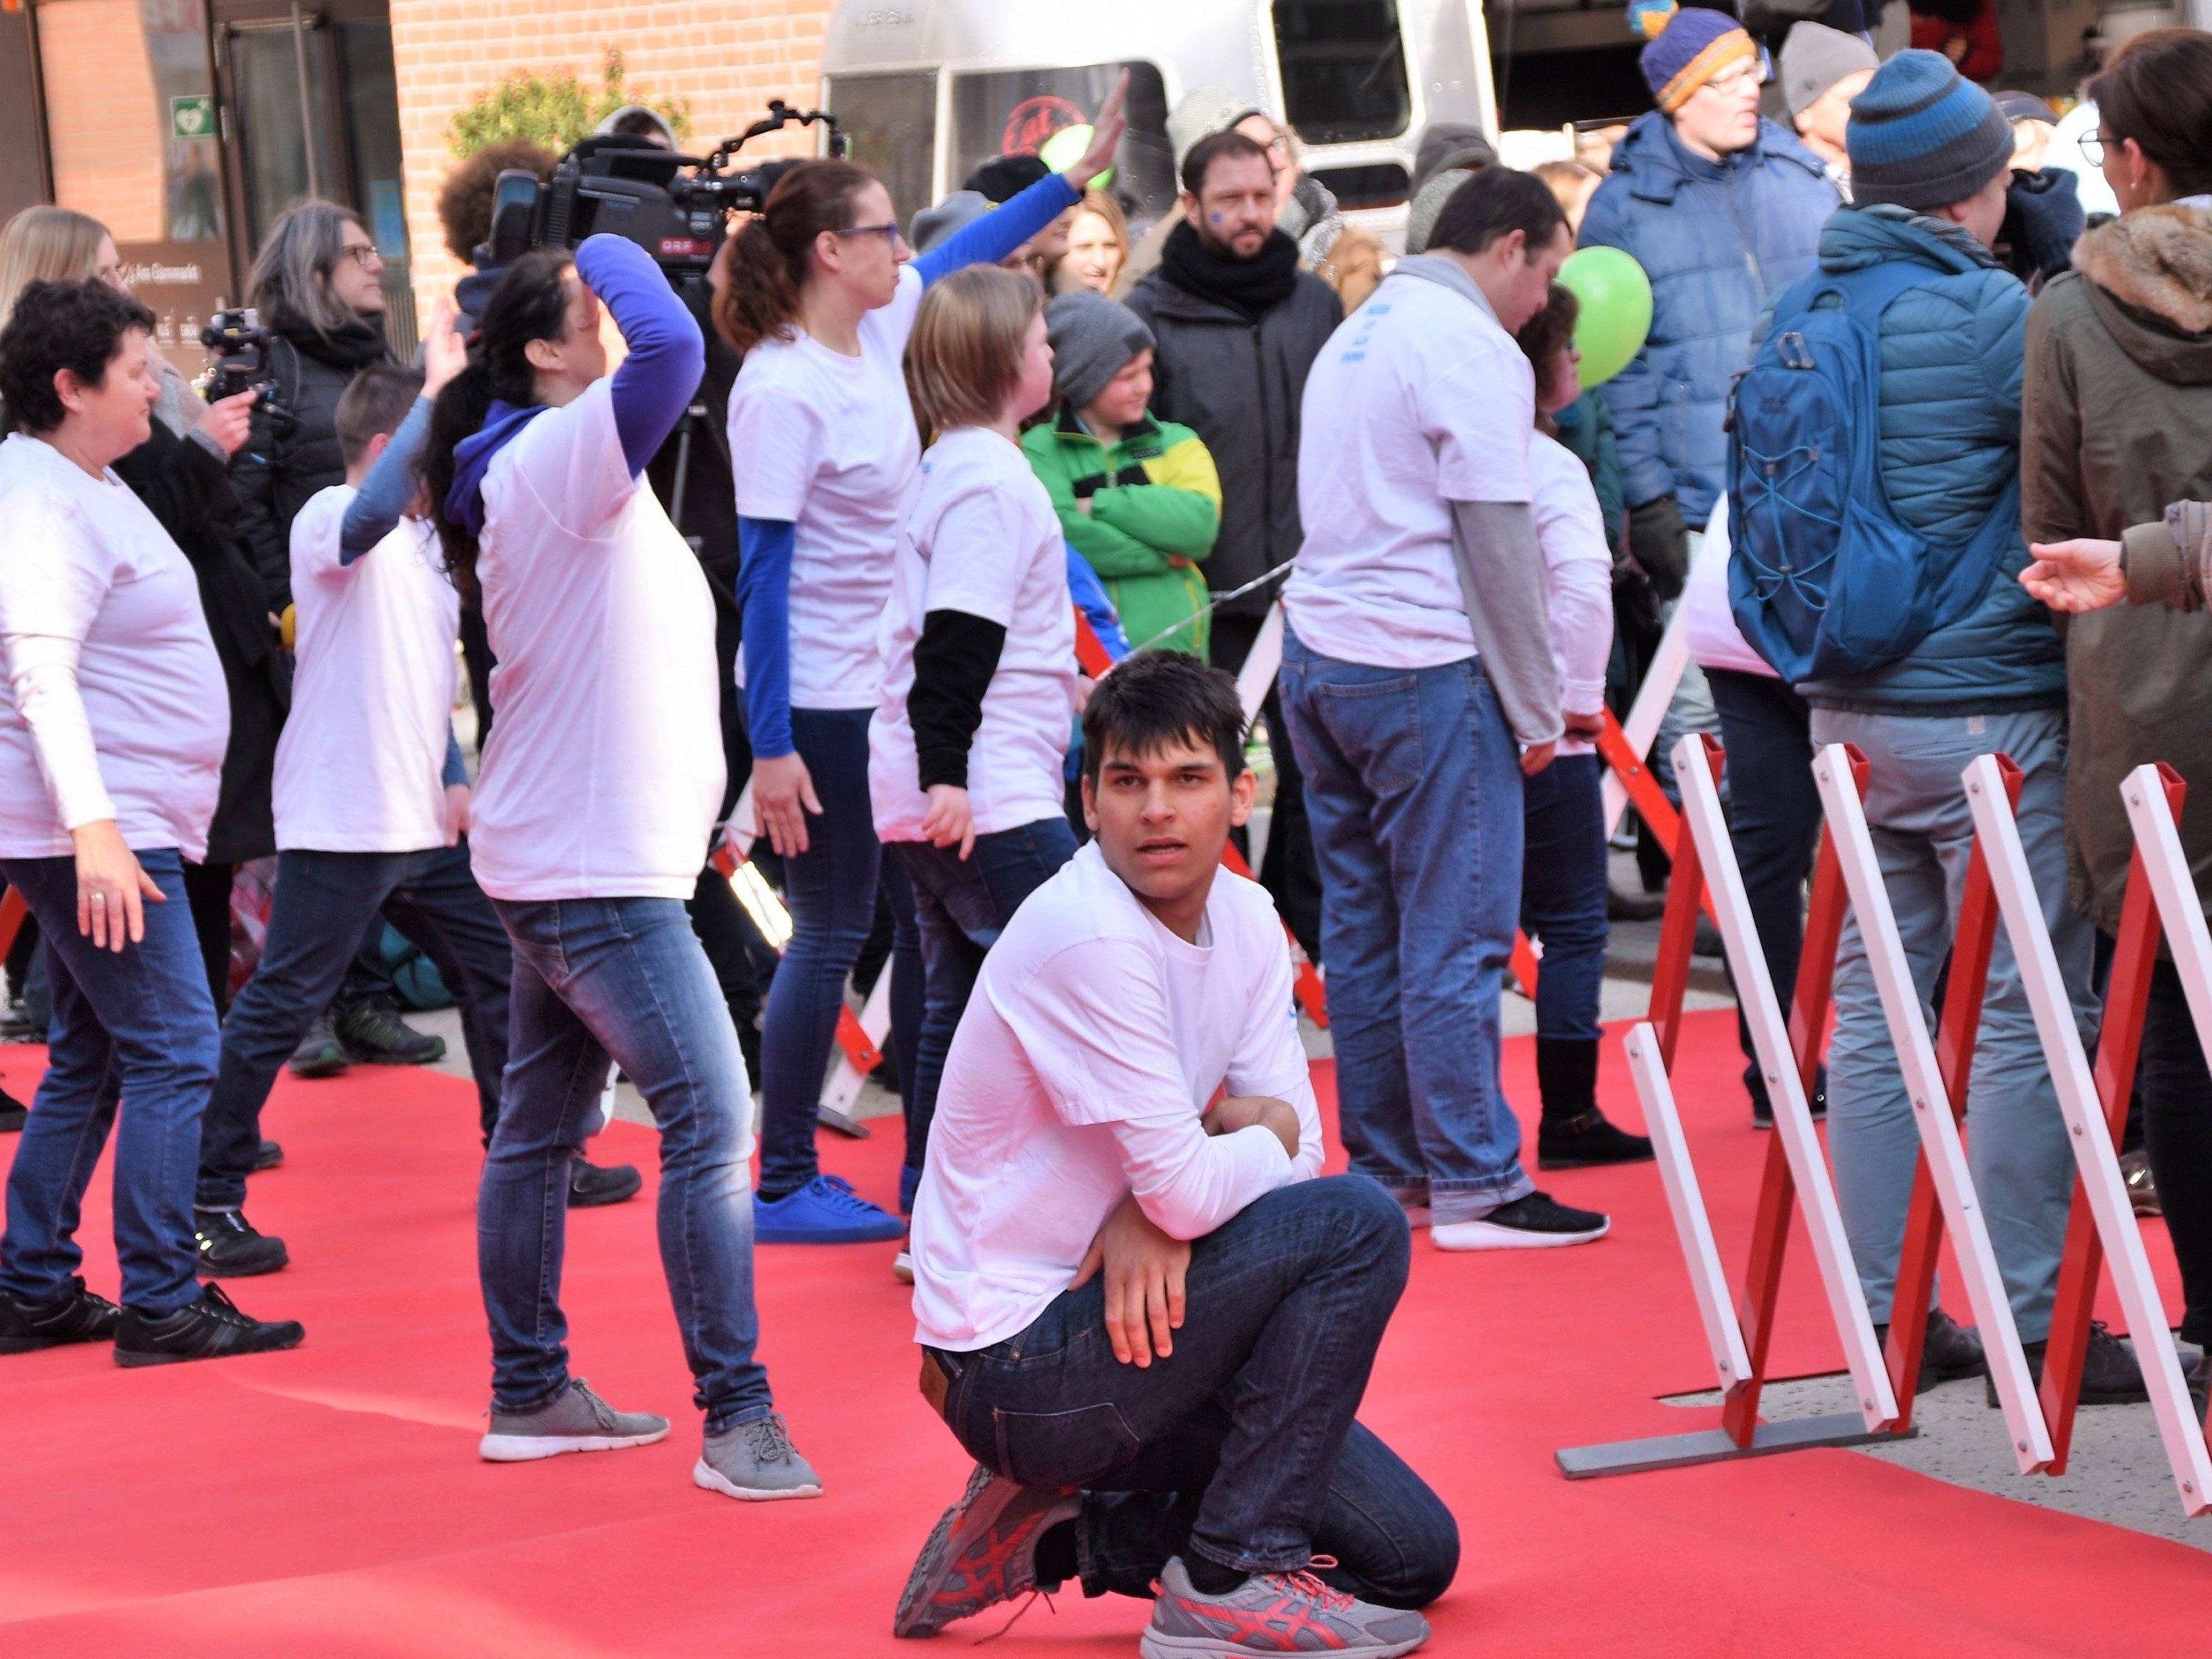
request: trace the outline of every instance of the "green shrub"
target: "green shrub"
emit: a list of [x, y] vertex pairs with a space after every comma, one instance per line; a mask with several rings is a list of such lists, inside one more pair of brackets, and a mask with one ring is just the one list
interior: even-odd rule
[[688, 100], [679, 96], [655, 96], [628, 88], [621, 50], [610, 47], [605, 54], [600, 85], [596, 91], [588, 88], [572, 70], [562, 69], [548, 76], [526, 70], [511, 73], [452, 117], [448, 129], [451, 149], [463, 158], [492, 143], [516, 137], [563, 152], [617, 109], [633, 103], [650, 107], [667, 119], [680, 142], [692, 130]]

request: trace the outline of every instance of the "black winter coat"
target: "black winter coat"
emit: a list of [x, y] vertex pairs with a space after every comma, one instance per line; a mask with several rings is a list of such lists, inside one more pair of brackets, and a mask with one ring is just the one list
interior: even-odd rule
[[230, 730], [205, 862], [234, 864], [275, 854], [271, 797], [274, 756], [289, 702], [289, 668], [272, 636], [263, 582], [240, 527], [240, 504], [222, 463], [198, 442], [178, 437], [157, 418], [149, 441], [115, 464], [114, 469], [175, 541], [195, 572], [209, 629], [225, 677], [230, 708]]
[[[1290, 297], [1254, 322], [1240, 310], [1176, 286], [1157, 269], [1133, 289], [1126, 303], [1149, 325], [1156, 338], [1152, 414], [1194, 428], [1213, 457], [1223, 491], [1220, 532], [1203, 572], [1214, 592], [1237, 587], [1295, 556], [1303, 540], [1297, 489], [1301, 402], [1310, 368], [1343, 317], [1338, 296], [1322, 279], [1301, 270]], [[1262, 615], [1281, 584], [1278, 581], [1220, 607], [1221, 615]]]
[[268, 320], [272, 334], [270, 368], [277, 388], [273, 398], [256, 402], [247, 442], [235, 459], [231, 476], [242, 508], [241, 525], [264, 586], [267, 611], [280, 613], [290, 601], [289, 537], [292, 521], [304, 504], [322, 489], [344, 482], [345, 467], [335, 427], [336, 404], [358, 370], [374, 362], [395, 362], [379, 320], [360, 319], [326, 339], [305, 323], [280, 315]]

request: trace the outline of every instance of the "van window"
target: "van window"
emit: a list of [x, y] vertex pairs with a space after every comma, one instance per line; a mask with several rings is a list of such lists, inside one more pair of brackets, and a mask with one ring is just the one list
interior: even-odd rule
[[1035, 155], [1054, 133], [1069, 125], [1088, 123], [1126, 67], [1132, 80], [1126, 106], [1128, 128], [1116, 158], [1112, 189], [1132, 222], [1133, 234], [1163, 215], [1175, 200], [1172, 151], [1166, 133], [1166, 100], [1161, 72], [1149, 63], [1135, 62], [1078, 68], [957, 74], [952, 82], [952, 139], [947, 188], [955, 189], [980, 164], [998, 155]]
[[1273, 0], [1273, 15], [1287, 118], [1307, 143], [1329, 143], [1396, 137], [1406, 131], [1410, 117], [1410, 98], [1395, 0]]
[[838, 116], [840, 130], [848, 137], [848, 158], [872, 168], [884, 182], [892, 198], [896, 218], [904, 226], [916, 211], [929, 204], [935, 152], [936, 78], [933, 73], [839, 76], [830, 84], [829, 107]]

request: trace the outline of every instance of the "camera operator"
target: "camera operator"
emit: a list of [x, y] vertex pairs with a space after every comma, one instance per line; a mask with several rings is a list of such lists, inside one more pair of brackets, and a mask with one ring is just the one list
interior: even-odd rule
[[[288, 678], [274, 639], [259, 577], [241, 532], [239, 504], [228, 477], [231, 458], [246, 441], [253, 392], [238, 393], [210, 405], [202, 401], [179, 372], [156, 352], [150, 360], [161, 386], [146, 442], [114, 463], [114, 470], [174, 540], [192, 568], [228, 695], [229, 734], [204, 861], [185, 864], [183, 880], [217, 1014], [228, 1006], [231, 888], [236, 864], [275, 853], [271, 805], [272, 761], [289, 700]], [[37, 207], [20, 212], [0, 234], [0, 328], [12, 313], [17, 295], [29, 282], [99, 280], [127, 293], [113, 240], [98, 220], [61, 208]]]
[[[249, 299], [273, 337], [268, 349], [272, 392], [254, 407], [249, 439], [234, 465], [233, 482], [244, 507], [244, 526], [271, 613], [290, 604], [290, 529], [298, 511], [321, 489], [343, 482], [345, 469], [336, 427], [337, 402], [360, 368], [396, 361], [384, 331], [383, 261], [357, 215], [333, 203], [308, 199], [289, 208], [271, 223], [249, 279]], [[291, 1064], [300, 1075], [331, 1075], [356, 1058], [374, 1063], [426, 1064], [443, 1057], [443, 1040], [413, 1030], [398, 1018], [392, 981], [380, 954], [385, 921], [375, 917], [330, 1017], [310, 1031]]]

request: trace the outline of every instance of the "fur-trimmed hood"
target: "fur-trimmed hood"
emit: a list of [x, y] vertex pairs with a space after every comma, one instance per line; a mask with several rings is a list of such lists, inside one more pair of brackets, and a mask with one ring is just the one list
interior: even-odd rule
[[2212, 210], [2172, 204], [2142, 209], [2085, 233], [2074, 248], [2074, 267], [2089, 283], [2101, 318], [2122, 347], [2146, 369], [2169, 381], [2196, 385], [2212, 381]]

